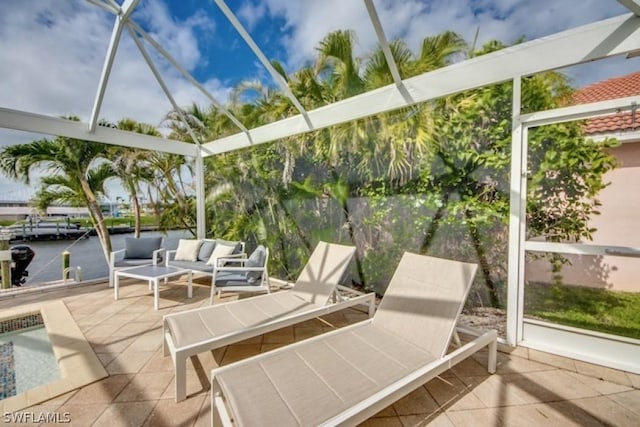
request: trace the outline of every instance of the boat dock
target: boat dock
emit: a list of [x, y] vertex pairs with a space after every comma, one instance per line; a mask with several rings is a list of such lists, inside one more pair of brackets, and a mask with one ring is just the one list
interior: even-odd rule
[[71, 240], [83, 237], [89, 238], [89, 230], [81, 228], [75, 224], [53, 223], [40, 223], [31, 224], [25, 223], [7, 227], [15, 234], [11, 241], [12, 242], [36, 241], [43, 240]]

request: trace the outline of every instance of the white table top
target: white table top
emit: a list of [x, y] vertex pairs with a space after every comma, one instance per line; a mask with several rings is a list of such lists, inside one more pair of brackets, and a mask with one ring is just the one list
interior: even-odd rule
[[149, 279], [162, 278], [187, 273], [191, 270], [182, 268], [160, 265], [145, 265], [143, 266], [137, 266], [116, 271], [116, 274], [129, 277]]

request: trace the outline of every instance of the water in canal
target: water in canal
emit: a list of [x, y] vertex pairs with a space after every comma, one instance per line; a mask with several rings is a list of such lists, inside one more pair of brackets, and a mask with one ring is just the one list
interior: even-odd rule
[[[13, 245], [29, 245], [35, 252], [35, 257], [28, 267], [29, 275], [24, 286], [32, 286], [62, 279], [62, 253], [66, 250], [70, 252], [70, 263], [72, 267], [80, 266], [83, 280], [95, 279], [108, 277], [108, 265], [103, 254], [99, 239], [95, 235], [89, 238], [77, 240], [38, 241], [12, 244]], [[167, 233], [155, 232], [143, 232], [142, 237], [164, 236], [163, 246], [169, 250], [176, 249], [180, 238], [193, 238], [189, 231], [175, 230]], [[125, 238], [134, 236], [132, 234], [111, 235], [113, 250], [125, 249]]]

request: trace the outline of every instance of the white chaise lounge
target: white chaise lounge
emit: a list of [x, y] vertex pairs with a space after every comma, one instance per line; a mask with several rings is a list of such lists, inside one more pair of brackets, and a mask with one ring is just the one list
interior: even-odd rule
[[289, 426], [356, 425], [484, 347], [489, 346], [488, 371], [495, 372], [497, 343], [495, 330], [489, 331], [448, 354], [447, 350], [460, 313], [476, 271], [476, 265], [405, 253], [373, 318], [303, 341], [225, 366], [212, 370], [212, 424], [244, 426], [267, 425]]
[[369, 308], [369, 315], [372, 316], [375, 308], [375, 295], [359, 293], [338, 284], [349, 265], [355, 251], [354, 247], [320, 242], [313, 252], [292, 289], [168, 315], [164, 316], [164, 356], [171, 354], [176, 375], [176, 401], [182, 401], [186, 396], [186, 359], [192, 356], [297, 323], [360, 304], [366, 304]]

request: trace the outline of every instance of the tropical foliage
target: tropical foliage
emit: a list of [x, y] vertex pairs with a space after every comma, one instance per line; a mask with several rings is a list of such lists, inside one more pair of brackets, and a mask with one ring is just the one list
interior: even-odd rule
[[[496, 306], [504, 305], [506, 269], [511, 131], [512, 83], [504, 83], [325, 129], [264, 146], [207, 158], [208, 218], [209, 233], [231, 237], [242, 237], [264, 242], [275, 250], [271, 267], [276, 275], [295, 277], [302, 261], [318, 239], [341, 241], [358, 246], [353, 281], [380, 292], [405, 249], [477, 262], [481, 270], [474, 294], [477, 300]], [[597, 194], [604, 186], [602, 176], [613, 167], [613, 159], [606, 151], [613, 141], [596, 144], [584, 140], [579, 122], [532, 130], [529, 142], [532, 162], [529, 195], [530, 233], [578, 240], [591, 238], [587, 219], [597, 212]], [[365, 60], [355, 57], [353, 34], [341, 31], [330, 34], [319, 44], [317, 62], [286, 76], [282, 64], [275, 64], [306, 109], [313, 109], [393, 82], [381, 50], [376, 50]], [[472, 52], [457, 34], [448, 32], [424, 39], [419, 54], [412, 53], [401, 40], [392, 42], [391, 50], [403, 78], [441, 67], [464, 55], [480, 55], [505, 47], [494, 41]], [[240, 85], [231, 109], [249, 128], [298, 113], [280, 93], [251, 84]], [[572, 91], [566, 79], [559, 73], [546, 73], [525, 79], [523, 86], [523, 111], [534, 111], [564, 106]], [[204, 113], [200, 123], [217, 123], [206, 132], [207, 139], [232, 133], [214, 109]], [[249, 89], [261, 95], [241, 104], [242, 90]], [[565, 223], [543, 220], [549, 214]]]
[[[54, 202], [65, 202], [72, 206], [86, 206], [89, 211], [93, 224], [100, 239], [106, 260], [111, 250], [111, 243], [107, 227], [104, 222], [99, 200], [105, 193], [105, 181], [114, 174], [110, 165], [106, 160], [108, 147], [104, 144], [63, 137], [56, 137], [52, 139], [42, 139], [25, 144], [11, 145], [0, 150], [0, 169], [6, 175], [30, 184], [30, 176], [35, 169], [39, 168], [46, 173], [40, 180], [40, 188], [35, 199], [36, 205], [43, 209]], [[78, 117], [70, 117], [67, 119], [77, 121]]]
[[[207, 235], [264, 244], [271, 248], [270, 273], [274, 276], [294, 278], [318, 239], [354, 244], [358, 249], [351, 277], [354, 283], [381, 292], [404, 250], [426, 253], [479, 263], [480, 271], [473, 295], [476, 301], [498, 307], [504, 304], [507, 245], [512, 101], [512, 84], [506, 82], [266, 144], [205, 158]], [[575, 241], [592, 237], [587, 220], [598, 211], [597, 193], [605, 186], [601, 177], [615, 165], [606, 149], [613, 141], [595, 144], [584, 139], [579, 122], [533, 129], [529, 138], [528, 232], [555, 240]], [[61, 174], [46, 183], [45, 193], [64, 188], [85, 204], [104, 192], [104, 176], [98, 173], [107, 167], [129, 193], [135, 212], [140, 193], [146, 187], [162, 226], [195, 229], [195, 202], [182, 177], [191, 172], [191, 160], [179, 156], [121, 148], [101, 149], [77, 171], [65, 163], [57, 166]], [[382, 51], [378, 48], [365, 57], [356, 57], [354, 33], [336, 30], [319, 43], [317, 60], [290, 74], [281, 63], [273, 63], [306, 110], [311, 110], [394, 82]], [[469, 48], [461, 37], [451, 31], [425, 38], [415, 54], [401, 39], [391, 42], [390, 49], [403, 79], [445, 66], [460, 58], [481, 55], [504, 47], [500, 42], [491, 42], [479, 49]], [[255, 82], [242, 82], [235, 90], [227, 107], [248, 129], [298, 114], [298, 110], [283, 93]], [[170, 111], [165, 118], [173, 139], [197, 143], [236, 133], [240, 130], [216, 108], [193, 105], [184, 111]], [[571, 96], [571, 87], [561, 73], [546, 73], [526, 78], [523, 83], [523, 113], [563, 106]], [[57, 165], [57, 152], [37, 153], [23, 145], [0, 153], [1, 168], [12, 176], [25, 178], [30, 166], [44, 162]], [[58, 137], [53, 142], [60, 149], [96, 149], [97, 145]], [[124, 119], [115, 127], [155, 135], [155, 128]], [[60, 196], [41, 196], [42, 200], [62, 200]]]

